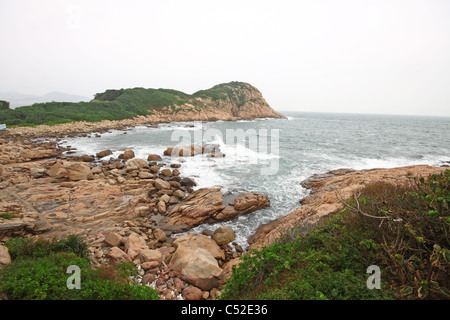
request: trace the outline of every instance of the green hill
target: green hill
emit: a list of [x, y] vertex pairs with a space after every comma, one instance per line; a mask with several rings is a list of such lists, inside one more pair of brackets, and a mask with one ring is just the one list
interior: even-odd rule
[[[201, 90], [191, 95], [180, 91], [169, 89], [133, 88], [127, 89], [109, 89], [102, 93], [95, 94], [94, 100], [87, 102], [61, 102], [39, 103], [14, 109], [0, 109], [0, 123], [4, 123], [10, 126], [15, 125], [20, 126], [46, 124], [51, 125], [61, 123], [77, 121], [87, 121], [94, 122], [104, 120], [120, 120], [141, 115], [150, 115], [157, 110], [161, 110], [165, 107], [174, 107], [169, 110], [175, 110], [174, 106], [178, 106], [188, 103], [195, 106], [199, 112], [206, 106], [220, 107], [219, 101], [227, 101], [238, 108], [248, 102], [244, 92], [254, 91], [261, 95], [259, 91], [251, 85], [241, 82], [232, 82], [217, 85], [207, 90]], [[261, 96], [262, 101], [252, 101], [270, 108]]]

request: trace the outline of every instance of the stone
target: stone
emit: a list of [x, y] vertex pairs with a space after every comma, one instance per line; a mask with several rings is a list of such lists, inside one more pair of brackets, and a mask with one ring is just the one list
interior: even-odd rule
[[159, 267], [160, 263], [157, 261], [148, 261], [141, 263], [141, 266], [143, 270], [147, 271], [151, 269], [153, 269]]
[[163, 201], [159, 201], [157, 205], [158, 211], [159, 213], [164, 214], [165, 214], [167, 209], [166, 208], [166, 203]]
[[195, 186], [197, 185], [194, 180], [190, 179], [192, 178], [184, 177], [186, 178], [182, 178], [180, 181], [181, 186]]
[[176, 238], [171, 245], [176, 249], [182, 246], [192, 248], [202, 248], [208, 250], [211, 254], [211, 255], [217, 259], [223, 259], [225, 258], [223, 250], [219, 247], [215, 241], [209, 237], [205, 235], [194, 232], [189, 233], [184, 235]]
[[161, 173], [166, 177], [171, 177], [172, 175], [172, 171], [169, 169], [165, 169], [161, 170]]
[[140, 252], [142, 250], [148, 249], [148, 248], [144, 239], [142, 238], [137, 234], [133, 232], [126, 238], [125, 238], [123, 242], [125, 247], [125, 251], [128, 252], [128, 250], [132, 249], [136, 252]]
[[0, 268], [10, 264], [11, 263], [11, 259], [8, 248], [6, 246], [0, 245]]
[[151, 273], [148, 273], [144, 275], [142, 279], [142, 284], [144, 284], [145, 285], [150, 283], [150, 284], [154, 281], [156, 277], [155, 275]]
[[125, 262], [131, 262], [131, 259], [124, 251], [117, 247], [112, 247], [106, 255], [113, 259], [116, 263]]
[[217, 261], [209, 251], [203, 248], [195, 248], [183, 246], [178, 246], [170, 261], [169, 266], [179, 278], [180, 278], [203, 290], [210, 290], [210, 289], [224, 284], [224, 274], [222, 269], [218, 265]]
[[148, 172], [142, 171], [141, 173], [140, 171], [138, 177], [141, 179], [153, 179], [154, 177], [154, 175]]
[[174, 196], [178, 198], [184, 198], [185, 194], [185, 192], [181, 190], [176, 190], [175, 192], [174, 190], [173, 196]]
[[165, 202], [166, 204], [169, 203], [170, 199], [170, 196], [166, 194], [163, 194], [160, 198], [159, 200]]
[[112, 154], [112, 151], [108, 149], [109, 150], [104, 150], [97, 153], [96, 156], [98, 158], [102, 158]]
[[46, 172], [47, 175], [53, 178], [57, 178], [56, 179], [67, 177], [67, 173], [62, 162], [58, 161], [49, 168]]
[[192, 286], [186, 286], [182, 291], [182, 295], [185, 300], [201, 300], [203, 297], [203, 291], [200, 289], [196, 287]]
[[89, 155], [83, 155], [80, 157], [80, 161], [86, 162], [90, 162], [94, 161], [94, 157]]
[[110, 232], [106, 234], [104, 241], [105, 244], [112, 247], [117, 247], [121, 245], [123, 241], [122, 236], [119, 235], [119, 234], [112, 232]]
[[234, 204], [234, 209], [240, 211], [241, 214], [249, 213], [262, 208], [268, 207], [270, 204], [270, 202], [267, 195], [259, 193], [247, 193], [239, 196], [235, 199]]
[[214, 219], [218, 221], [227, 221], [231, 220], [240, 215], [239, 211], [235, 210], [234, 208], [230, 206], [226, 206], [223, 210], [219, 212], [215, 215]]
[[140, 251], [140, 255], [141, 259], [145, 262], [150, 261], [157, 261], [160, 265], [162, 262], [162, 254], [159, 250], [145, 249]]
[[148, 163], [143, 159], [137, 158], [135, 159], [129, 160], [125, 162], [125, 168], [127, 172], [131, 171], [136, 170], [148, 169], [149, 167]]
[[163, 230], [159, 229], [155, 229], [154, 231], [153, 229], [153, 235], [158, 242], [165, 242], [167, 239], [167, 237]]
[[46, 172], [47, 170], [44, 168], [36, 168], [32, 167], [31, 169], [30, 167], [30, 172], [32, 177], [35, 178], [39, 178], [43, 176]]
[[157, 173], [160, 169], [160, 167], [156, 165], [152, 165], [151, 167], [150, 165], [150, 171], [153, 173]]
[[70, 181], [77, 181], [91, 179], [93, 176], [90, 167], [87, 163], [79, 162], [75, 162], [64, 166], [65, 169], [67, 173], [67, 177], [68, 177]]
[[160, 156], [156, 154], [149, 154], [147, 160], [150, 161], [160, 161], [162, 160], [161, 156]]
[[235, 240], [236, 236], [235, 233], [231, 227], [227, 226], [221, 226], [215, 230], [213, 235], [212, 238], [219, 246], [222, 246], [227, 244]]
[[160, 190], [165, 189], [170, 189], [170, 183], [161, 179], [157, 178], [159, 179], [155, 179], [155, 187]]
[[193, 144], [191, 145], [179, 147], [170, 147], [165, 150], [163, 154], [166, 156], [183, 156], [181, 157], [194, 156], [200, 154], [202, 154], [205, 148], [199, 145]]
[[180, 225], [184, 224], [190, 227], [193, 227], [206, 222], [212, 218], [224, 208], [222, 201], [222, 194], [219, 188], [201, 188], [191, 193], [181, 202], [177, 204], [170, 210], [168, 214], [171, 218], [169, 223], [173, 225]]
[[123, 159], [126, 160], [127, 160], [131, 159], [135, 157], [135, 154], [133, 150], [127, 150], [121, 155], [123, 155]]

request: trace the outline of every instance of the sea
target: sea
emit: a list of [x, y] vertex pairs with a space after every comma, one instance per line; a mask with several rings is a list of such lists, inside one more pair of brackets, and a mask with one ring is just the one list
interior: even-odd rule
[[[189, 231], [201, 232], [205, 229], [213, 231], [221, 225], [229, 225], [236, 232], [236, 242], [244, 248], [248, 247], [247, 240], [259, 226], [291, 212], [301, 206], [300, 200], [310, 193], [300, 183], [312, 175], [342, 168], [360, 169], [385, 168], [423, 164], [439, 166], [450, 165], [450, 117], [439, 117], [299, 112], [282, 112], [288, 119], [261, 119], [230, 122], [223, 121], [209, 122], [177, 122], [129, 128], [125, 130], [110, 130], [96, 137], [94, 133], [85, 137], [66, 137], [60, 145], [73, 147], [76, 155], [92, 155], [108, 148], [114, 152], [110, 157], [115, 158], [126, 149], [133, 149], [137, 158], [147, 159], [148, 154], [158, 154], [162, 156], [164, 165], [169, 167], [171, 163], [181, 163], [181, 177], [190, 177], [198, 184], [194, 189], [209, 187], [220, 187], [225, 196], [231, 196], [246, 192], [259, 192], [267, 194], [270, 200], [270, 206], [227, 222], [201, 225]], [[201, 155], [190, 157], [177, 157], [163, 156], [163, 152], [169, 147], [195, 144], [214, 145], [225, 157], [212, 157]]]

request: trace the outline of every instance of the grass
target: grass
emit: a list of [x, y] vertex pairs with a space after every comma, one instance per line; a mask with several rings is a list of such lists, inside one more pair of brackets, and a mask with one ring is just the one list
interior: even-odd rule
[[[0, 274], [0, 293], [13, 300], [159, 300], [158, 295], [156, 291], [148, 287], [135, 284], [128, 280], [129, 276], [135, 274], [135, 266], [130, 263], [111, 265], [98, 269], [93, 269], [87, 257], [87, 246], [79, 237], [73, 235], [59, 240], [47, 240], [24, 238], [14, 238], [9, 240], [4, 244], [9, 250], [13, 262], [2, 270]], [[67, 272], [69, 266], [76, 266], [80, 268], [80, 289], [69, 289], [67, 284], [72, 274]]]
[[[261, 250], [245, 255], [224, 288], [221, 299], [290, 299], [312, 300], [333, 299], [331, 300], [446, 299], [450, 299], [450, 241], [448, 236], [450, 228], [450, 169], [443, 173], [425, 178], [411, 178], [407, 184], [374, 183], [361, 190], [361, 194], [346, 204], [341, 212], [330, 214], [316, 229], [304, 236], [294, 236], [302, 230], [301, 226], [294, 228], [276, 243]], [[368, 289], [368, 277], [367, 268], [372, 265], [379, 266], [381, 271], [381, 289]], [[366, 215], [379, 217], [372, 218]]]

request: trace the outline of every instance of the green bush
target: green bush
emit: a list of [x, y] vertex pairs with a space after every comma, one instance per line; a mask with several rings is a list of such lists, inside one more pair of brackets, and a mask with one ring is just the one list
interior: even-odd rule
[[[128, 263], [120, 264], [94, 270], [86, 257], [86, 245], [78, 236], [70, 236], [60, 240], [34, 240], [22, 238], [11, 239], [4, 243], [9, 249], [13, 262], [2, 270], [0, 274], [0, 293], [4, 294], [8, 299], [23, 300], [155, 300], [159, 299], [157, 292], [151, 288], [128, 281], [128, 277], [135, 274], [135, 265]], [[68, 289], [67, 282], [72, 273], [67, 273], [68, 267], [72, 265], [78, 266], [80, 270], [81, 289]]]
[[[408, 184], [373, 183], [365, 187], [358, 196], [347, 202], [339, 214], [331, 214], [314, 230], [303, 237], [292, 235], [299, 234], [300, 227], [289, 231], [277, 243], [245, 255], [224, 288], [221, 299], [401, 299], [450, 299], [450, 241], [448, 236], [450, 228], [450, 169], [440, 174], [431, 175], [427, 178], [411, 178]], [[366, 283], [368, 276], [365, 272], [370, 264], [380, 266], [381, 274], [381, 290], [368, 290]]]

